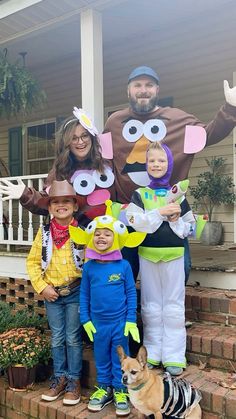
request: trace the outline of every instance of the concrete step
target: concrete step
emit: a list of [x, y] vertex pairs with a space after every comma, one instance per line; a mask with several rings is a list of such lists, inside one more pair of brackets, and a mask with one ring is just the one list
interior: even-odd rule
[[223, 369], [236, 372], [236, 327], [229, 327], [221, 325], [201, 323], [193, 323], [192, 327], [187, 329], [187, 357], [190, 363], [193, 364], [199, 365], [199, 362], [205, 363], [212, 368]]
[[186, 318], [190, 320], [211, 322], [226, 325], [236, 326], [236, 291], [214, 289], [210, 288], [186, 286], [186, 299], [185, 303], [186, 309]]
[[[111, 404], [98, 413], [92, 413], [88, 412], [87, 407], [88, 398], [91, 390], [85, 389], [82, 390], [82, 399], [80, 403], [73, 407], [63, 406], [62, 401], [62, 397], [56, 401], [52, 402], [47, 402], [41, 401], [41, 395], [48, 386], [48, 382], [40, 384], [36, 384], [32, 390], [24, 392], [15, 392], [9, 389], [6, 380], [2, 378], [0, 380], [0, 414], [6, 419], [25, 419], [23, 418], [33, 419], [37, 418], [44, 419], [116, 419], [114, 406]], [[202, 370], [192, 365], [187, 368], [182, 376], [188, 380], [195, 386], [200, 389], [202, 396], [201, 406], [203, 410], [203, 419], [236, 419], [236, 392], [232, 388], [236, 383], [236, 379], [232, 374], [211, 369]], [[137, 418], [137, 411], [132, 408], [129, 419]]]

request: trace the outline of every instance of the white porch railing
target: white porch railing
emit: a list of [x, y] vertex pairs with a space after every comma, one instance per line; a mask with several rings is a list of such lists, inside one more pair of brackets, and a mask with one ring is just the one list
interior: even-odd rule
[[[34, 215], [23, 208], [18, 200], [11, 200], [3, 202], [0, 195], [0, 244], [2, 245], [6, 244], [8, 252], [10, 249], [10, 245], [24, 246], [28, 246], [32, 244], [35, 234], [40, 226], [42, 225], [43, 220], [43, 216]], [[34, 175], [0, 178], [15, 182], [19, 178], [29, 187], [33, 187], [37, 190], [42, 190], [44, 180], [47, 176], [47, 174], [41, 174], [37, 175]], [[6, 218], [7, 224], [5, 221]]]

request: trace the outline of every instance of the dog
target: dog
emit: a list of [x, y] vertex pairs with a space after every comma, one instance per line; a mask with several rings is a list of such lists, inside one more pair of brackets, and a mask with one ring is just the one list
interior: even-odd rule
[[203, 416], [199, 402], [201, 399], [201, 395], [199, 391], [191, 386], [191, 384], [183, 379], [175, 379], [171, 377], [169, 373], [165, 373], [163, 376], [159, 375], [152, 370], [148, 369], [147, 362], [147, 349], [142, 345], [139, 350], [136, 358], [132, 358], [126, 355], [122, 347], [118, 345], [117, 352], [121, 363], [122, 375], [122, 383], [128, 388], [129, 397], [131, 402], [138, 412], [138, 418], [142, 418], [145, 416], [154, 415], [155, 419], [161, 419], [163, 414], [164, 417], [177, 418], [199, 419]]

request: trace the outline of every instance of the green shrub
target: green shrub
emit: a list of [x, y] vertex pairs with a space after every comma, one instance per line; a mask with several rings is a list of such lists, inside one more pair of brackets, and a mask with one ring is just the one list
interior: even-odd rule
[[30, 327], [34, 327], [38, 329], [43, 330], [47, 328], [47, 322], [46, 318], [41, 317], [32, 311], [27, 309], [23, 309], [13, 313], [13, 309], [8, 304], [4, 302], [0, 302], [0, 333], [15, 328]]

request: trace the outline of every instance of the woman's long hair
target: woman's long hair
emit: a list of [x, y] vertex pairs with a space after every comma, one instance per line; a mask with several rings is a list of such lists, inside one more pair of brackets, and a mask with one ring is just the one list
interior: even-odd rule
[[93, 136], [89, 133], [91, 140], [91, 148], [85, 160], [81, 161], [77, 160], [76, 158], [70, 150], [70, 146], [76, 127], [80, 124], [79, 120], [70, 118], [65, 121], [56, 134], [55, 153], [55, 159], [53, 168], [55, 172], [56, 179], [59, 180], [70, 179], [70, 178], [76, 170], [85, 169], [87, 170], [92, 169], [99, 171], [100, 173], [104, 173], [105, 167], [107, 161], [103, 158], [101, 152], [101, 148], [97, 136]]

